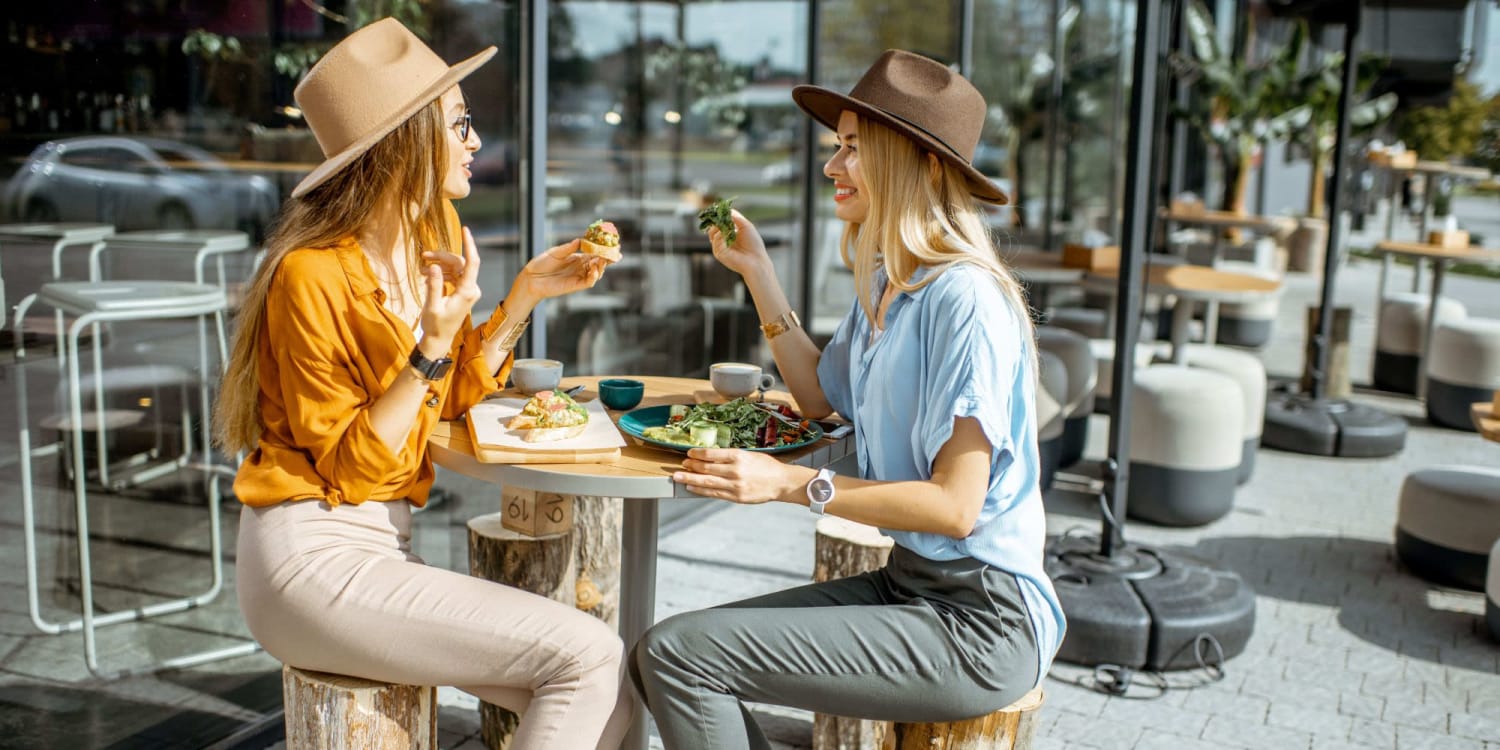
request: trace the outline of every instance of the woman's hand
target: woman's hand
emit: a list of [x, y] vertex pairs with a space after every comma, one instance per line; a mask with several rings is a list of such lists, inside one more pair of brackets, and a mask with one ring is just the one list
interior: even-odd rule
[[421, 314], [421, 324], [425, 341], [432, 340], [432, 348], [440, 347], [441, 351], [423, 353], [441, 355], [445, 352], [480, 296], [480, 290], [477, 280], [480, 262], [471, 232], [465, 227], [463, 233], [464, 254], [452, 294], [444, 295], [444, 270], [446, 266], [441, 260], [426, 264], [423, 269], [427, 291]]
[[577, 253], [580, 241], [576, 239], [552, 248], [528, 262], [516, 279], [513, 292], [518, 292], [530, 301], [538, 301], [579, 291], [593, 287], [602, 275], [609, 262], [600, 257]]
[[800, 467], [789, 466], [766, 454], [738, 449], [694, 448], [688, 452], [688, 458], [683, 461], [682, 470], [674, 473], [673, 479], [698, 495], [723, 499], [742, 504], [758, 504], [780, 499], [806, 482], [798, 482], [793, 473]]
[[424, 267], [429, 264], [437, 264], [440, 268], [445, 281], [456, 283], [461, 276], [466, 265], [464, 256], [446, 252], [424, 251], [421, 256]]
[[752, 223], [736, 210], [732, 210], [731, 215], [737, 227], [737, 238], [733, 245], [727, 245], [723, 233], [716, 227], [711, 227], [706, 231], [711, 242], [714, 256], [726, 267], [742, 276], [748, 276], [770, 267], [771, 263], [762, 238]]

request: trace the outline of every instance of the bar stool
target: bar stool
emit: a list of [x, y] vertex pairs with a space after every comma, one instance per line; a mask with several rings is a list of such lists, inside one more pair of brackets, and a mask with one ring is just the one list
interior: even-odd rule
[[[182, 282], [156, 281], [108, 281], [104, 282], [55, 282], [44, 285], [39, 292], [26, 298], [17, 308], [16, 319], [20, 321], [33, 303], [39, 302], [75, 316], [58, 348], [58, 365], [64, 376], [68, 406], [67, 419], [75, 428], [85, 424], [79, 356], [79, 335], [85, 328], [107, 322], [137, 322], [192, 318], [198, 319], [198, 356], [201, 448], [205, 457], [211, 456], [210, 371], [206, 318], [214, 318], [221, 332], [228, 298], [220, 287]], [[34, 625], [48, 634], [83, 631], [86, 667], [95, 675], [111, 677], [159, 669], [183, 667], [254, 652], [258, 647], [253, 642], [171, 658], [142, 668], [106, 673], [99, 668], [95, 631], [98, 627], [184, 611], [203, 605], [216, 598], [223, 586], [222, 545], [217, 477], [213, 472], [204, 472], [209, 511], [212, 584], [206, 592], [96, 617], [94, 611], [88, 523], [88, 478], [85, 465], [83, 430], [71, 430], [71, 459], [83, 617], [66, 622], [52, 622], [42, 617], [39, 603], [34, 505], [31, 466], [32, 452], [24, 381], [18, 389], [23, 516], [29, 608]], [[97, 346], [94, 353], [94, 383], [102, 382], [102, 359]], [[106, 417], [98, 401], [94, 416], [102, 437]], [[24, 379], [24, 368], [18, 368], [18, 379]], [[224, 346], [220, 340], [221, 364]]]

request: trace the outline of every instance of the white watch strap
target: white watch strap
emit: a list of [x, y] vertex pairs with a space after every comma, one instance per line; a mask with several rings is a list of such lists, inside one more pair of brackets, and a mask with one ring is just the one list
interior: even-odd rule
[[[826, 506], [834, 499], [834, 491], [832, 481], [836, 474], [826, 467], [819, 470], [816, 476], [810, 481], [805, 489], [806, 494], [809, 500], [809, 511], [819, 515], [824, 515]], [[820, 501], [813, 488], [815, 484], [819, 484], [827, 482], [828, 496]]]

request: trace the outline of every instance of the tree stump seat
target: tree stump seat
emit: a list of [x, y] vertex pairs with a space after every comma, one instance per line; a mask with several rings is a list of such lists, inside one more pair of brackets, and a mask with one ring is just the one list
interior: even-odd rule
[[416, 686], [385, 683], [347, 676], [302, 670], [291, 666], [283, 666], [283, 691], [287, 750], [434, 750], [438, 749], [436, 686]]

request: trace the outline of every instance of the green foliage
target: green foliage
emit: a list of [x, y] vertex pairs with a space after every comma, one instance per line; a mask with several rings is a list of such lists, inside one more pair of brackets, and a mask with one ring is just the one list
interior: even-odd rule
[[1483, 125], [1473, 155], [1480, 165], [1493, 171], [1500, 171], [1500, 95], [1496, 95], [1487, 101]]
[[710, 227], [718, 228], [723, 235], [727, 244], [733, 244], [737, 238], [737, 226], [732, 217], [732, 202], [734, 198], [716, 200], [697, 215], [700, 220], [699, 229], [706, 232]]
[[1438, 160], [1467, 157], [1475, 152], [1485, 131], [1486, 118], [1490, 115], [1490, 103], [1482, 99], [1476, 86], [1461, 78], [1455, 80], [1453, 93], [1445, 106], [1426, 106], [1413, 109], [1400, 118], [1398, 133], [1402, 140], [1423, 159]]
[[747, 112], [742, 102], [734, 96], [743, 89], [748, 81], [747, 76], [736, 65], [720, 58], [717, 47], [692, 48], [685, 46], [669, 45], [652, 50], [646, 61], [647, 81], [661, 81], [676, 75], [682, 83], [693, 110], [708, 117], [711, 122], [723, 126], [738, 126], [747, 118]]

